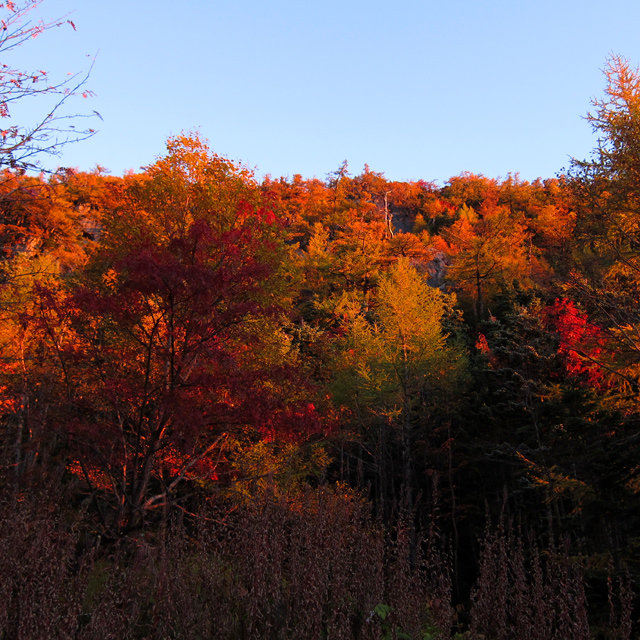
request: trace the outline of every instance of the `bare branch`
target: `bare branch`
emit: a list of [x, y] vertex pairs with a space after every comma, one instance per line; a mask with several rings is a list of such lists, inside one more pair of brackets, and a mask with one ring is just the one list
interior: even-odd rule
[[[93, 62], [87, 72], [73, 75], [59, 82], [51, 82], [47, 70], [26, 71], [7, 64], [0, 64], [0, 169], [6, 167], [23, 170], [41, 170], [40, 159], [42, 155], [60, 155], [62, 148], [68, 144], [85, 140], [95, 134], [95, 128], [76, 125], [80, 119], [102, 117], [95, 111], [85, 114], [68, 112], [68, 104], [72, 98], [82, 97], [86, 98], [94, 94], [85, 87], [93, 67]], [[43, 0], [25, 0], [21, 3], [9, 2], [0, 3], [0, 54], [4, 60], [7, 53], [48, 31], [57, 27], [69, 26], [75, 30], [75, 24], [65, 16], [56, 20], [36, 22], [28, 18]], [[23, 104], [30, 99], [44, 100], [48, 98], [52, 104], [46, 108], [44, 114], [30, 125], [12, 123], [11, 107], [17, 103]], [[3, 119], [8, 124], [3, 127]]]

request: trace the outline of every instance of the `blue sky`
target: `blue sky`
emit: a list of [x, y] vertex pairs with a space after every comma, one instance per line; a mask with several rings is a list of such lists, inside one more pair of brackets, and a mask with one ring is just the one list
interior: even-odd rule
[[569, 156], [586, 157], [596, 142], [585, 118], [591, 97], [601, 95], [605, 81], [601, 71], [611, 51], [640, 64], [640, 3], [635, 0], [610, 0], [607, 5], [586, 0], [419, 0], [326, 0], [322, 2], [299, 0], [193, 0], [187, 3], [165, 0], [43, 0], [36, 15], [51, 19], [70, 13], [78, 31], [61, 27], [25, 44], [11, 60], [18, 66], [48, 69], [53, 78], [88, 68], [92, 56], [97, 55], [88, 86], [96, 96], [76, 103], [78, 111], [99, 111], [104, 121], [95, 120], [99, 133], [90, 140], [67, 148], [61, 159], [43, 159], [48, 167], [58, 164], [87, 170], [99, 163], [116, 175], [149, 164], [163, 151], [166, 137], [197, 127], [216, 153], [255, 168], [257, 175], [324, 177], [347, 159], [351, 173], [361, 173], [365, 163], [391, 180], [434, 180], [441, 183], [465, 170], [495, 178], [518, 172], [526, 180], [551, 177], [568, 164]]

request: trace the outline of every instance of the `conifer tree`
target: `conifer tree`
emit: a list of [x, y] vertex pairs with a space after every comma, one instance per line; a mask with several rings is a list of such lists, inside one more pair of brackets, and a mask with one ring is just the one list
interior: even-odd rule
[[610, 336], [611, 356], [608, 361], [603, 355], [598, 361], [611, 373], [617, 374], [618, 380], [632, 389], [636, 389], [640, 368], [640, 313], [637, 303], [640, 292], [640, 72], [621, 56], [611, 56], [604, 70], [606, 78], [605, 97], [592, 101], [593, 109], [587, 117], [598, 137], [597, 145], [590, 159], [582, 161], [574, 160], [570, 173], [570, 183], [578, 208], [575, 250], [575, 269], [572, 280], [573, 290]]
[[[430, 416], [434, 408], [452, 396], [454, 385], [464, 376], [465, 360], [461, 349], [448, 345], [442, 324], [448, 299], [440, 290], [428, 286], [421, 275], [403, 257], [381, 278], [373, 309], [369, 312], [352, 296], [344, 296], [341, 307], [345, 335], [340, 356], [339, 371], [335, 385], [335, 399], [350, 408], [354, 419], [364, 431], [363, 436], [378, 452], [376, 466], [383, 470], [392, 464], [384, 458], [392, 448], [399, 453], [393, 464], [408, 496], [414, 483], [415, 454], [414, 447], [416, 439], [429, 440]], [[389, 490], [393, 486], [393, 480], [383, 475], [378, 481]]]

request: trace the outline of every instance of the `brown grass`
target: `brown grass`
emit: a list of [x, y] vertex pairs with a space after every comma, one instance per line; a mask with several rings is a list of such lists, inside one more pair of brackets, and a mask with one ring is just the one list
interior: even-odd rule
[[[32, 491], [0, 505], [0, 640], [208, 639], [241, 640], [371, 640], [451, 638], [456, 622], [451, 602], [451, 561], [434, 528], [422, 541], [406, 520], [400, 519], [391, 532], [373, 522], [369, 504], [357, 494], [341, 487], [325, 487], [284, 495], [268, 491], [245, 503], [210, 505], [199, 517], [176, 520], [164, 529], [143, 531], [137, 536], [101, 544], [75, 510], [55, 506], [57, 493]], [[543, 553], [520, 536], [502, 522], [486, 529], [478, 576], [468, 613], [469, 629], [453, 637], [490, 640], [588, 640], [596, 635], [588, 624], [583, 561], [566, 545]], [[630, 578], [622, 574], [609, 580], [610, 621], [607, 629], [597, 628], [598, 639], [632, 640], [634, 595]], [[386, 605], [384, 617], [375, 612], [378, 605]]]

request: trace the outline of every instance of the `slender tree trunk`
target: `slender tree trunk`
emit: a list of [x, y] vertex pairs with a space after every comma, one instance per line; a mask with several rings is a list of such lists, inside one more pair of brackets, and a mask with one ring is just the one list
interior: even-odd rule
[[412, 463], [410, 434], [411, 428], [411, 400], [409, 390], [409, 380], [408, 351], [406, 335], [403, 330], [402, 334], [403, 360], [403, 378], [402, 382], [403, 392], [402, 433], [403, 459], [403, 478], [406, 506], [408, 512], [412, 511], [411, 478]]
[[476, 270], [476, 321], [479, 322], [483, 319], [484, 313], [484, 307], [482, 285], [482, 278], [478, 267]]

